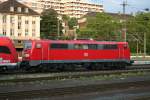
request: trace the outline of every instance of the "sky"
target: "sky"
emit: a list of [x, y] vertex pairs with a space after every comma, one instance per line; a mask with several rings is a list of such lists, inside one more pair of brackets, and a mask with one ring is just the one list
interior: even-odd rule
[[150, 8], [150, 0], [90, 0], [90, 2], [101, 4], [105, 5], [104, 6], [104, 10], [107, 12], [113, 12], [114, 13], [123, 12], [123, 8], [120, 4], [124, 3], [123, 2], [123, 1], [127, 1], [128, 6], [126, 6], [126, 13], [130, 14], [131, 13], [135, 13], [139, 11], [142, 12], [140, 11], [144, 11], [145, 8]]

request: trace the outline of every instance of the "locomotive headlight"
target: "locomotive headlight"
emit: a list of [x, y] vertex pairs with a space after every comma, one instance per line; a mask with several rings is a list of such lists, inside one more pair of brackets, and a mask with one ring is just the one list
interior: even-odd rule
[[25, 54], [25, 57], [29, 57], [30, 55], [29, 54]]

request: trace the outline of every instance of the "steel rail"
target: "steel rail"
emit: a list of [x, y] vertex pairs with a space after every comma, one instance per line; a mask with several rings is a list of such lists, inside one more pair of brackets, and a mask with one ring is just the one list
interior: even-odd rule
[[78, 78], [85, 77], [89, 78], [88, 77], [100, 76], [109, 75], [119, 75], [127, 73], [131, 73], [146, 72], [150, 72], [150, 68], [148, 69], [140, 69], [136, 68], [134, 69], [118, 70], [113, 70], [97, 71], [86, 71], [74, 72], [70, 72], [54, 73], [42, 73], [26, 74], [6, 75], [0, 75], [0, 83], [3, 82], [28, 82], [32, 81], [47, 80], [54, 80], [69, 79]]

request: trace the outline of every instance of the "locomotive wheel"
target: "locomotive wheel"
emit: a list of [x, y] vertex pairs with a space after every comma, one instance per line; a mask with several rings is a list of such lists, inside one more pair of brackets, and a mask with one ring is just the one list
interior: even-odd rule
[[8, 70], [7, 67], [8, 66], [4, 66], [0, 68], [0, 72], [4, 72]]
[[57, 66], [57, 70], [62, 71], [64, 71], [65, 67], [64, 69], [64, 65], [59, 64], [55, 65]]
[[117, 63], [119, 64], [115, 66], [115, 68], [120, 69], [126, 69], [126, 63]]
[[127, 67], [126, 63], [122, 63], [121, 68], [122, 69], [126, 69], [126, 65]]

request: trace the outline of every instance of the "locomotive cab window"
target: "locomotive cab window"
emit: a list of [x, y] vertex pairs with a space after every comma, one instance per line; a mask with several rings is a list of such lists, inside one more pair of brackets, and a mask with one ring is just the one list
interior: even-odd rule
[[10, 49], [8, 47], [4, 46], [0, 46], [0, 53], [9, 54], [11, 54]]
[[30, 41], [25, 41], [24, 44], [24, 49], [31, 49], [32, 47], [32, 42]]
[[68, 44], [64, 44], [54, 43], [52, 44], [50, 44], [50, 48], [53, 49], [68, 49]]

